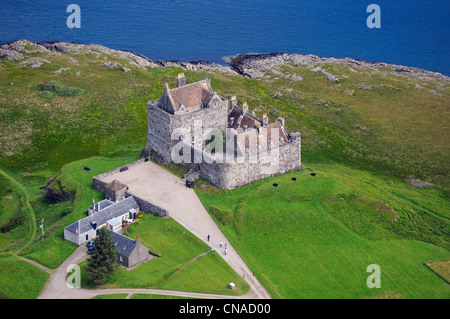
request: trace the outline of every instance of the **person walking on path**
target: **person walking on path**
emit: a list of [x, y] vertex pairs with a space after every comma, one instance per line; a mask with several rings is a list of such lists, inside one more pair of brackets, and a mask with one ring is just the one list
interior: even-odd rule
[[227, 255], [227, 248], [225, 248], [224, 251], [224, 255]]
[[207, 238], [208, 243], [210, 239], [210, 235], [208, 233]]
[[222, 241], [219, 242], [219, 247], [222, 248]]

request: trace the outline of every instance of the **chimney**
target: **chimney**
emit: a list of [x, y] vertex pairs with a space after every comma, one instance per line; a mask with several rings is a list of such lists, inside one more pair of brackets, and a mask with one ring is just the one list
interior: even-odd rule
[[285, 119], [281, 117], [279, 117], [278, 116], [277, 121], [281, 123], [280, 124], [284, 127], [285, 125]]
[[247, 102], [244, 102], [242, 108], [244, 114], [247, 113], [248, 113], [248, 106]]
[[267, 114], [268, 113], [264, 113], [262, 119], [262, 125], [264, 126], [268, 125], [269, 121]]
[[138, 244], [140, 243], [140, 239], [138, 234], [136, 237], [135, 243]]
[[177, 88], [181, 87], [186, 85], [186, 78], [184, 73], [179, 73], [177, 77]]
[[237, 107], [237, 101], [236, 96], [232, 96], [230, 102], [230, 109], [234, 108], [232, 107]]

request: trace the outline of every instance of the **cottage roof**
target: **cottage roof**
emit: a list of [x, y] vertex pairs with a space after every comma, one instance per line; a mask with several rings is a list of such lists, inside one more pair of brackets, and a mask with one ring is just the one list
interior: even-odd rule
[[107, 199], [106, 199], [99, 202], [93, 204], [95, 205], [90, 206], [89, 209], [94, 209], [92, 210], [98, 211], [102, 210], [111, 205], [115, 203]]
[[114, 180], [107, 184], [105, 187], [109, 189], [114, 191], [118, 191], [123, 189], [127, 187], [127, 186], [116, 179], [114, 179]]
[[131, 196], [119, 202], [114, 203], [101, 210], [90, 215], [64, 228], [74, 233], [79, 232], [77, 233], [82, 234], [89, 230], [94, 228], [94, 224], [99, 227], [105, 224], [109, 221], [122, 215], [128, 212], [132, 209], [138, 209], [139, 207], [135, 199]]
[[[137, 241], [118, 233], [112, 232], [112, 240], [116, 247], [119, 252], [119, 254], [125, 257], [129, 257], [132, 253], [138, 244]], [[138, 243], [141, 245], [143, 244]]]

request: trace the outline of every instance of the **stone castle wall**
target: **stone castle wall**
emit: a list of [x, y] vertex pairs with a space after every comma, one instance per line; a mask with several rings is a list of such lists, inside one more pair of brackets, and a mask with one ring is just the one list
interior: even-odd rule
[[182, 114], [173, 115], [163, 110], [158, 106], [159, 100], [154, 100], [148, 102], [148, 131], [147, 142], [142, 155], [148, 157], [153, 149], [161, 158], [159, 162], [168, 163], [171, 161], [171, 152], [173, 147], [179, 140], [172, 140], [172, 133], [181, 130], [187, 132], [191, 135], [185, 137], [187, 141], [192, 141], [193, 136], [196, 144], [200, 137], [194, 135], [198, 131], [197, 124], [201, 132], [211, 129], [217, 128], [225, 131], [227, 126], [228, 100], [221, 101], [216, 107], [212, 107], [204, 108]]
[[[223, 189], [233, 189], [253, 182], [264, 178], [281, 174], [300, 169], [301, 165], [301, 138], [299, 133], [293, 133], [291, 142], [269, 151], [262, 154], [260, 153], [252, 157], [232, 157], [221, 162], [215, 161], [216, 157], [210, 155], [205, 153], [200, 149], [196, 148], [191, 148], [191, 159], [190, 163], [181, 163], [191, 169], [199, 170], [201, 176], [209, 181], [214, 185]], [[199, 163], [195, 163], [195, 159], [203, 158]]]

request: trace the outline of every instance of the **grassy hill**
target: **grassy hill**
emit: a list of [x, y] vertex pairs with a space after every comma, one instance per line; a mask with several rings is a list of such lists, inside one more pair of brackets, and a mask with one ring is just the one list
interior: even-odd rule
[[[55, 268], [74, 248], [61, 240], [63, 227], [83, 216], [92, 198], [101, 199], [103, 195], [89, 188], [93, 174], [104, 171], [136, 158], [145, 144], [147, 128], [147, 100], [160, 98], [165, 83], [175, 87], [177, 74], [183, 70], [189, 83], [209, 77], [214, 90], [226, 98], [236, 95], [240, 104], [245, 101], [260, 116], [266, 112], [272, 122], [279, 116], [285, 117], [288, 130], [302, 133], [302, 162], [307, 169], [298, 175], [295, 183], [286, 175], [260, 182], [236, 191], [224, 192], [209, 187], [198, 193], [207, 208], [212, 206], [232, 212], [233, 223], [223, 229], [273, 295], [280, 298], [313, 297], [364, 297], [378, 294], [365, 286], [367, 263], [380, 263], [385, 285], [381, 294], [408, 297], [449, 297], [448, 286], [441, 284], [441, 279], [424, 266], [423, 262], [449, 258], [449, 173], [450, 153], [448, 140], [450, 79], [430, 73], [401, 72], [387, 65], [368, 67], [328, 61], [299, 65], [286, 63], [262, 70], [261, 78], [247, 78], [218, 66], [192, 64], [185, 71], [176, 63], [156, 64], [136, 56], [98, 46], [80, 46], [69, 44], [42, 46], [24, 41], [0, 49], [0, 116], [0, 227], [12, 221], [20, 221], [10, 230], [0, 233], [0, 251], [4, 259], [16, 252]], [[73, 198], [67, 202], [52, 204], [45, 199], [42, 187], [56, 174], [63, 187], [77, 190]], [[35, 221], [45, 217], [48, 240], [43, 243], [38, 240], [40, 233]], [[82, 175], [80, 165], [98, 165], [90, 174]], [[419, 276], [427, 289], [420, 290], [413, 276]], [[309, 170], [320, 172], [315, 179], [310, 179]], [[332, 74], [338, 81], [330, 81], [326, 74]], [[271, 186], [274, 181], [281, 185], [277, 189]], [[98, 164], [96, 157], [107, 159]], [[167, 286], [177, 287], [177, 281]]]
[[[267, 179], [238, 190], [209, 192], [197, 189], [197, 193], [208, 210], [214, 207], [233, 212], [231, 223], [226, 226], [217, 221], [226, 235], [274, 298], [346, 298], [387, 297], [392, 294], [400, 298], [449, 298], [450, 286], [425, 266], [424, 262], [450, 258], [450, 223], [448, 219], [448, 203], [434, 190], [417, 190], [392, 179], [384, 178], [338, 164], [311, 164], [306, 170]], [[370, 264], [379, 264], [381, 271], [381, 289], [369, 289], [365, 282], [369, 275], [366, 270]], [[317, 175], [311, 176], [312, 171]]]

